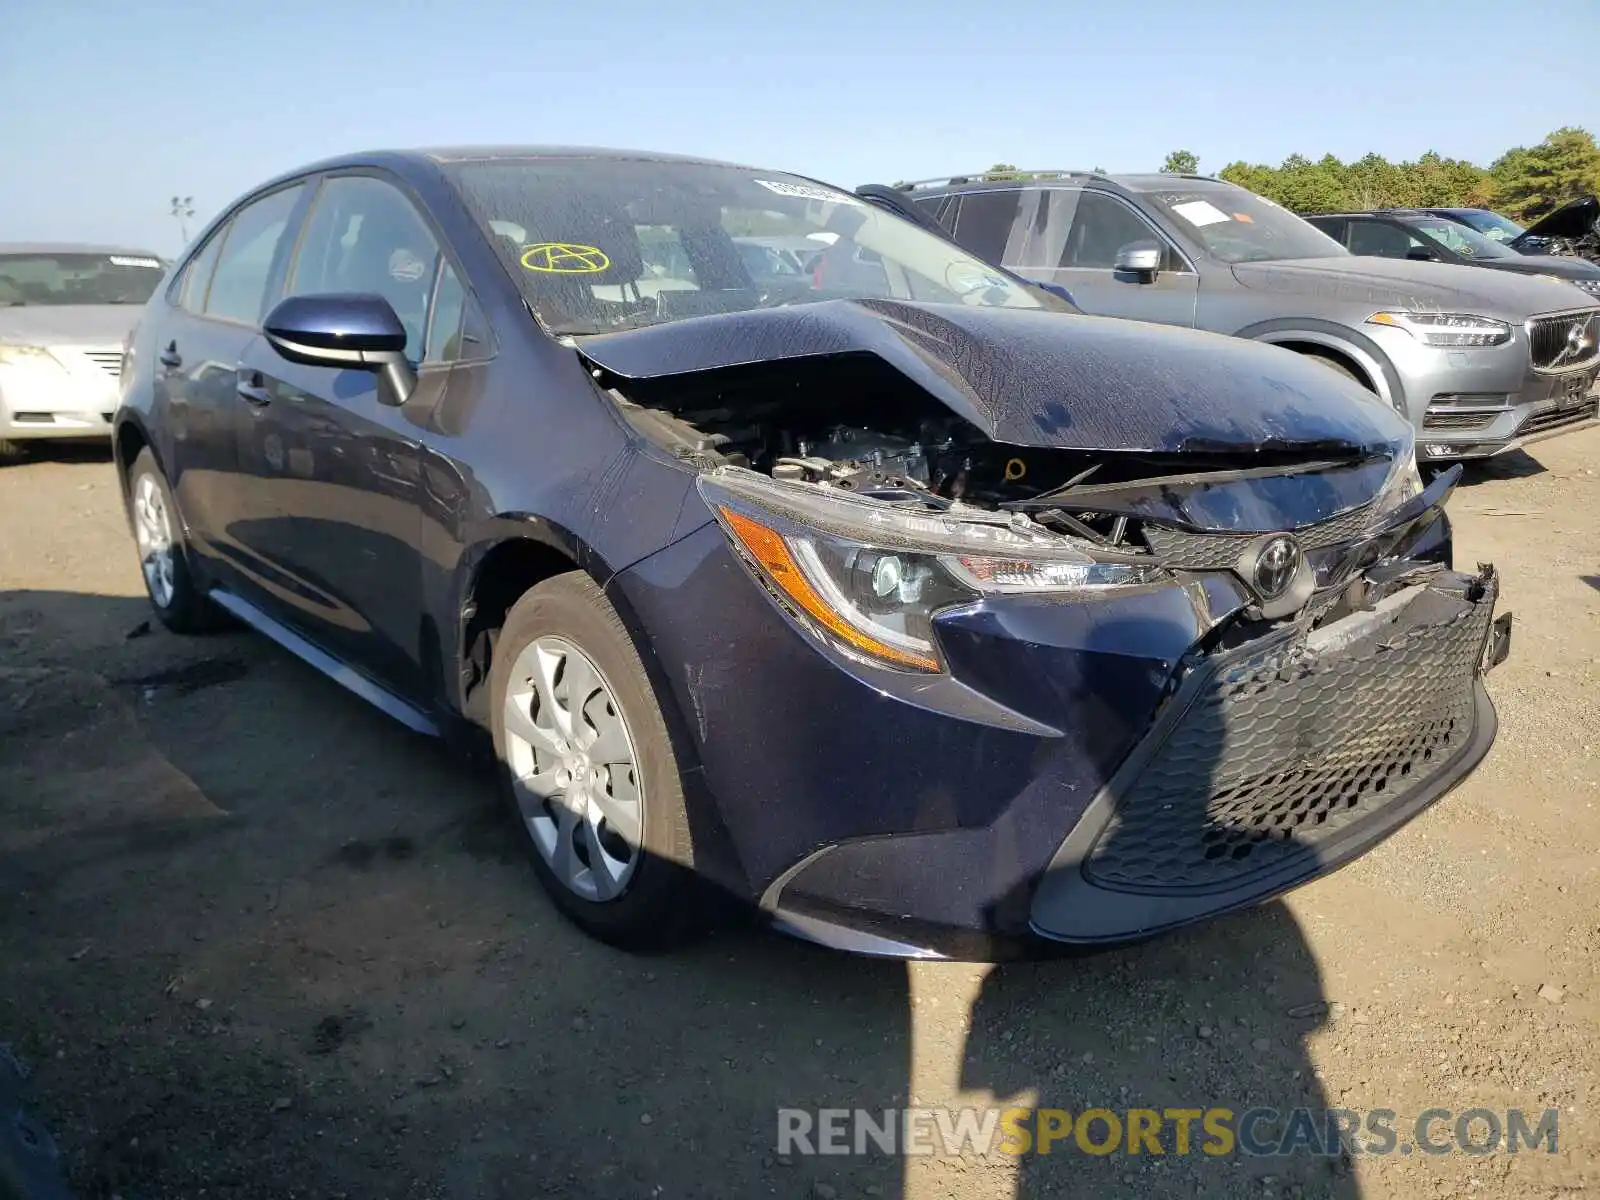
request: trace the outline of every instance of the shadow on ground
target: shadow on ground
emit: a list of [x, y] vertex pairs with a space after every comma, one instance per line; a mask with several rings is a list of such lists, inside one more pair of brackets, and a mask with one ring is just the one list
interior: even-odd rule
[[1319, 972], [1290, 913], [1279, 904], [1139, 947], [987, 970], [958, 964], [905, 965], [830, 954], [756, 929], [730, 929], [673, 958], [632, 959], [586, 940], [553, 915], [525, 864], [488, 781], [251, 634], [181, 641], [150, 625], [142, 599], [13, 591], [0, 603], [0, 1035], [35, 1065], [34, 1092], [81, 1197], [505, 1197], [787, 1196], [1232, 1195], [1266, 1174], [1307, 1196], [1356, 1194], [1338, 1161], [1084, 1154], [1067, 1143], [1021, 1163], [854, 1157], [779, 1156], [778, 1108], [886, 1108], [921, 1105], [1013, 1099], [1073, 1110], [1324, 1105], [1304, 1044], [1323, 1014]]

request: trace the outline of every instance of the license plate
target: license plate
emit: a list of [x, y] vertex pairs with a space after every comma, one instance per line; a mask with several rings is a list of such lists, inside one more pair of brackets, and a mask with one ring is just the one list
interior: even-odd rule
[[1557, 402], [1557, 406], [1562, 409], [1579, 407], [1584, 403], [1594, 379], [1586, 373], [1563, 380]]

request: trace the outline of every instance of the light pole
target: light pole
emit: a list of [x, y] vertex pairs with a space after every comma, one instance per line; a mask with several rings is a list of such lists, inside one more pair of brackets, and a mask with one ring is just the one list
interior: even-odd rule
[[192, 196], [181, 197], [175, 196], [171, 199], [170, 215], [178, 220], [180, 227], [180, 233], [182, 244], [187, 247], [188, 238], [186, 221], [195, 215]]

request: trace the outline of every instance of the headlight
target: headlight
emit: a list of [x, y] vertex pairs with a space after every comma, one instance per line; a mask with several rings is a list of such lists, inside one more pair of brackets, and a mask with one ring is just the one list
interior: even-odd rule
[[1131, 554], [1102, 553], [1088, 543], [1052, 533], [1028, 519], [985, 511], [937, 512], [909, 502], [895, 504], [826, 491], [810, 484], [790, 484], [737, 468], [722, 468], [700, 478], [699, 489], [749, 568], [802, 627], [837, 650], [879, 665], [901, 670], [937, 672], [941, 667], [933, 639], [933, 620], [941, 610], [975, 601], [987, 593], [1079, 594], [1150, 583], [1165, 573]]
[[1463, 314], [1392, 311], [1381, 311], [1368, 318], [1366, 323], [1403, 329], [1425, 345], [1440, 348], [1486, 347], [1504, 344], [1511, 339], [1511, 327], [1506, 323], [1492, 318]]
[[0, 365], [30, 368], [38, 370], [65, 370], [61, 363], [44, 348], [29, 345], [7, 344], [0, 344]]
[[1414, 445], [1411, 445], [1403, 456], [1397, 459], [1377, 503], [1375, 515], [1382, 515], [1398, 508], [1421, 493], [1424, 489]]

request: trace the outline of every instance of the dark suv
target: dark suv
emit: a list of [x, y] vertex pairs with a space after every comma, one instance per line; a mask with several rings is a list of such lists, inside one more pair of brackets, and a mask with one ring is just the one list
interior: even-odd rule
[[1272, 343], [1310, 356], [1374, 392], [1409, 418], [1418, 431], [1421, 457], [1436, 460], [1485, 456], [1595, 422], [1597, 404], [1591, 391], [1600, 365], [1600, 301], [1562, 281], [1444, 264], [1355, 255], [1300, 217], [1227, 181], [1192, 175], [1118, 175], [1063, 171], [1027, 173], [1027, 179], [950, 178], [895, 187], [863, 187], [861, 198], [936, 222], [963, 247], [988, 261], [1039, 282], [1062, 286], [1087, 313], [1193, 327]]

